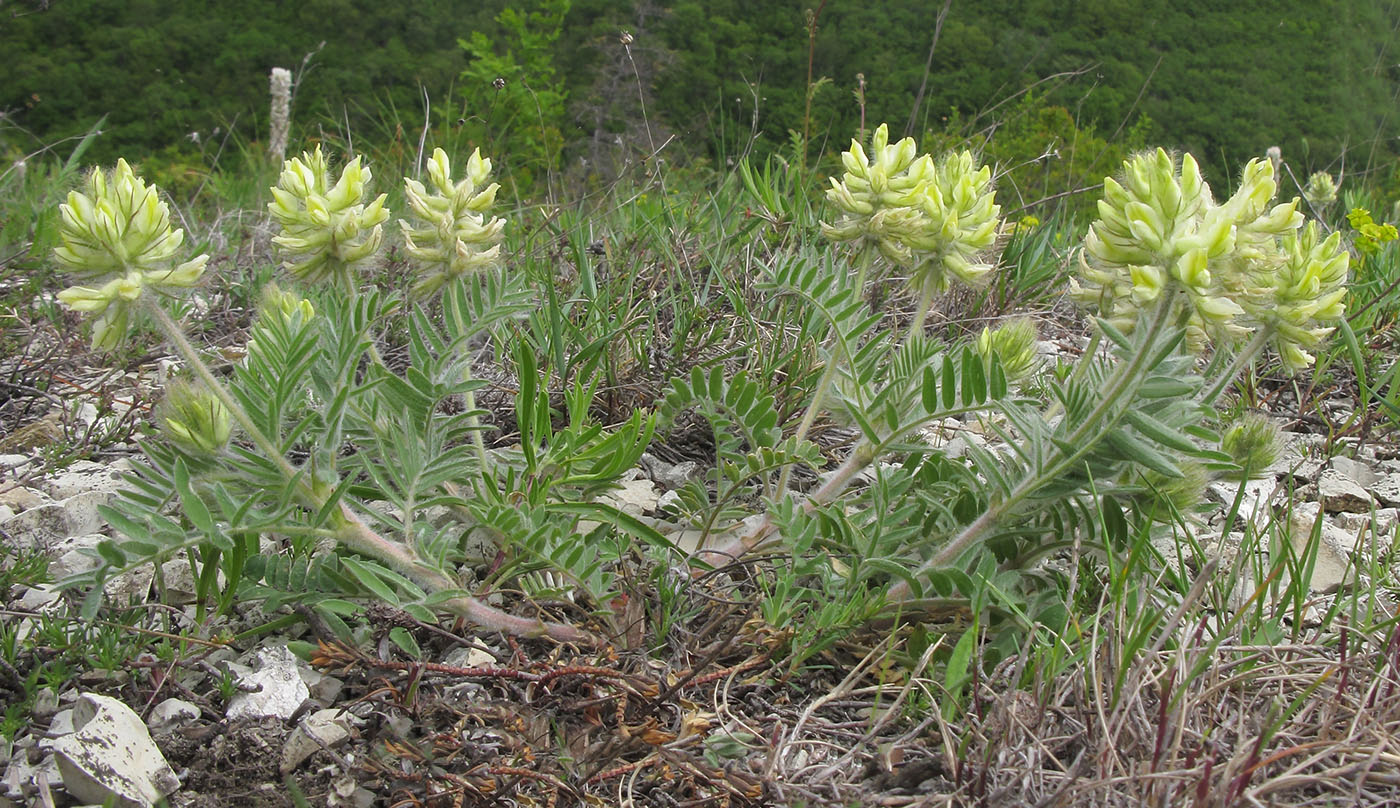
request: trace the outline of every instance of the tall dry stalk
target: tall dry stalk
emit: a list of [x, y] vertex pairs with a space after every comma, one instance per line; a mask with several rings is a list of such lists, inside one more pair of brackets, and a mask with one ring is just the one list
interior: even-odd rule
[[270, 84], [271, 101], [269, 154], [280, 163], [285, 160], [288, 141], [292, 78], [291, 72], [285, 68], [275, 67], [271, 69]]

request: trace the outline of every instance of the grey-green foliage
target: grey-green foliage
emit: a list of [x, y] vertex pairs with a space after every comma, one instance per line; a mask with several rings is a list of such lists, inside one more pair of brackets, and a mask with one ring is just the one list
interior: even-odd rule
[[[653, 418], [640, 413], [614, 431], [587, 422], [588, 389], [575, 393], [567, 429], [554, 430], [546, 392], [535, 387], [533, 366], [521, 366], [523, 386], [517, 404], [524, 450], [495, 456], [485, 469], [470, 444], [480, 411], [460, 405], [463, 398], [482, 384], [469, 374], [467, 343], [524, 316], [534, 303], [527, 290], [487, 272], [451, 288], [440, 311], [412, 308], [399, 297], [370, 292], [347, 296], [330, 292], [306, 304], [266, 305], [254, 326], [245, 360], [235, 365], [227, 386], [286, 456], [306, 459], [293, 486], [288, 484], [276, 460], [234, 444], [221, 464], [160, 442], [146, 444], [147, 459], [129, 478], [130, 488], [103, 512], [122, 536], [99, 545], [100, 567], [64, 584], [91, 587], [86, 613], [94, 614], [110, 576], [142, 564], [187, 558], [197, 578], [201, 608], [211, 597], [221, 611], [237, 600], [265, 600], [271, 608], [293, 601], [311, 606], [336, 631], [349, 631], [343, 619], [361, 598], [383, 601], [430, 621], [435, 606], [461, 592], [425, 586], [413, 580], [413, 569], [396, 570], [366, 557], [327, 552], [326, 542], [347, 503], [380, 535], [408, 550], [415, 563], [456, 578], [459, 565], [482, 561], [465, 556], [473, 530], [496, 541], [512, 574], [547, 569], [563, 575], [591, 609], [616, 592], [609, 568], [637, 536], [665, 545], [650, 528], [592, 500], [633, 465], [651, 437]], [[395, 317], [406, 323], [409, 366], [396, 374], [372, 359], [375, 336]], [[581, 543], [576, 526], [584, 517], [604, 524]], [[323, 504], [313, 512], [293, 490], [305, 485]]]

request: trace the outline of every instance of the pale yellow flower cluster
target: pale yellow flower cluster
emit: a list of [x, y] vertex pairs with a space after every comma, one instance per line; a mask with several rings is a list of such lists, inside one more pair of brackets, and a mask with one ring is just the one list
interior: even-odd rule
[[357, 157], [346, 165], [334, 186], [330, 185], [330, 168], [319, 145], [314, 152], [286, 161], [277, 186], [271, 189], [275, 200], [268, 206], [272, 217], [282, 226], [282, 233], [273, 239], [285, 259], [285, 267], [297, 278], [313, 282], [330, 279], [345, 288], [352, 284], [351, 268], [375, 255], [383, 241], [382, 224], [389, 216], [383, 205], [387, 195], [382, 194], [366, 203], [366, 189], [373, 176]]
[[431, 191], [421, 182], [405, 177], [405, 194], [410, 208], [419, 221], [419, 227], [400, 219], [408, 254], [423, 266], [424, 274], [412, 289], [415, 295], [430, 295], [450, 281], [477, 270], [492, 266], [499, 261], [505, 221], [498, 217], [487, 218], [486, 213], [494, 203], [499, 184], [490, 182], [491, 160], [482, 158], [478, 148], [467, 161], [466, 177], [454, 183], [447, 154], [440, 148], [435, 150], [427, 166]]
[[922, 290], [940, 291], [948, 286], [951, 276], [968, 283], [978, 283], [992, 267], [975, 259], [978, 253], [990, 246], [995, 238], [1000, 210], [994, 201], [989, 168], [979, 167], [970, 152], [950, 154], [936, 162], [929, 154], [920, 155], [912, 137], [890, 145], [887, 125], [883, 124], [874, 131], [870, 156], [856, 139], [841, 157], [846, 170], [840, 182], [834, 178], [826, 196], [841, 211], [836, 223], [821, 223], [823, 234], [834, 241], [851, 242], [859, 249], [874, 249], [895, 264], [913, 269], [913, 285]]
[[89, 173], [83, 192], [73, 191], [61, 207], [60, 244], [54, 251], [55, 258], [74, 276], [91, 285], [75, 286], [59, 292], [60, 302], [75, 310], [98, 314], [94, 325], [93, 348], [101, 350], [114, 350], [128, 330], [133, 305], [148, 288], [167, 295], [194, 286], [203, 274], [209, 256], [205, 255], [171, 266], [184, 237], [183, 230], [171, 228], [168, 205], [159, 198], [158, 192], [136, 176], [125, 160], [119, 160], [110, 178], [96, 168]]
[[1164, 295], [1189, 307], [1189, 322], [1197, 345], [1203, 345], [1205, 333], [1226, 341], [1267, 326], [1284, 364], [1297, 370], [1313, 361], [1305, 349], [1315, 346], [1331, 329], [1316, 324], [1340, 318], [1349, 258], [1336, 236], [1319, 242], [1312, 226], [1299, 238], [1303, 217], [1297, 210], [1298, 200], [1270, 206], [1276, 187], [1272, 166], [1268, 160], [1252, 160], [1244, 170], [1239, 191], [1222, 203], [1215, 203], [1194, 159], [1187, 153], [1179, 161], [1161, 149], [1125, 160], [1122, 182], [1106, 178], [1103, 198], [1098, 204], [1099, 219], [1093, 223], [1080, 256], [1081, 279], [1071, 279], [1072, 293], [1121, 330], [1131, 331], [1143, 309], [1156, 307]]

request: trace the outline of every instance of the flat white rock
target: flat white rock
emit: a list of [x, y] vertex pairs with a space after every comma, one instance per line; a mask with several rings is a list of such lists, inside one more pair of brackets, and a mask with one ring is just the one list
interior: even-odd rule
[[340, 709], [328, 708], [316, 712], [306, 717], [289, 735], [283, 747], [280, 770], [284, 775], [289, 773], [324, 745], [329, 748], [343, 742], [350, 736], [352, 716]]
[[258, 688], [253, 692], [240, 692], [230, 702], [227, 712], [228, 719], [275, 717], [284, 720], [290, 719], [309, 696], [309, 690], [298, 671], [299, 661], [286, 647], [274, 647], [258, 652], [259, 665], [256, 670], [239, 678], [240, 687]]
[[167, 698], [152, 709], [148, 722], [151, 727], [162, 727], [173, 723], [182, 724], [198, 719], [201, 715], [201, 709], [193, 703], [176, 698]]
[[179, 780], [154, 743], [139, 716], [122, 702], [109, 697], [88, 693], [80, 696], [73, 706], [74, 732], [54, 740], [53, 747], [65, 788], [72, 797], [83, 803], [105, 803], [110, 799], [114, 805], [124, 808], [146, 808], [178, 788]]
[[1325, 469], [1319, 475], [1317, 481], [1318, 495], [1326, 511], [1330, 513], [1343, 512], [1368, 512], [1373, 504], [1371, 495], [1362, 484], [1334, 469]]

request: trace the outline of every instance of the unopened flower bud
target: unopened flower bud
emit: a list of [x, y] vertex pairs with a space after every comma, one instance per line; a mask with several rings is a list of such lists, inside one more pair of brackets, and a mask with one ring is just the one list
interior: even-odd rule
[[1228, 428], [1222, 437], [1221, 446], [1222, 453], [1228, 454], [1246, 477], [1259, 477], [1278, 459], [1281, 450], [1281, 432], [1275, 424], [1263, 415], [1251, 413], [1243, 416]]
[[1018, 317], [1008, 321], [996, 329], [984, 328], [976, 342], [976, 350], [985, 359], [995, 356], [1008, 380], [1015, 382], [1029, 377], [1037, 366], [1036, 347], [1038, 336], [1034, 321], [1027, 317]]
[[1303, 191], [1304, 198], [1315, 208], [1321, 209], [1329, 206], [1337, 199], [1337, 184], [1330, 173], [1320, 171], [1312, 174], [1309, 178], [1307, 185]]
[[218, 398], [208, 391], [188, 384], [178, 383], [169, 389], [159, 415], [160, 427], [170, 440], [182, 450], [194, 456], [207, 456], [219, 453], [228, 443], [231, 433], [231, 425], [229, 411]]

